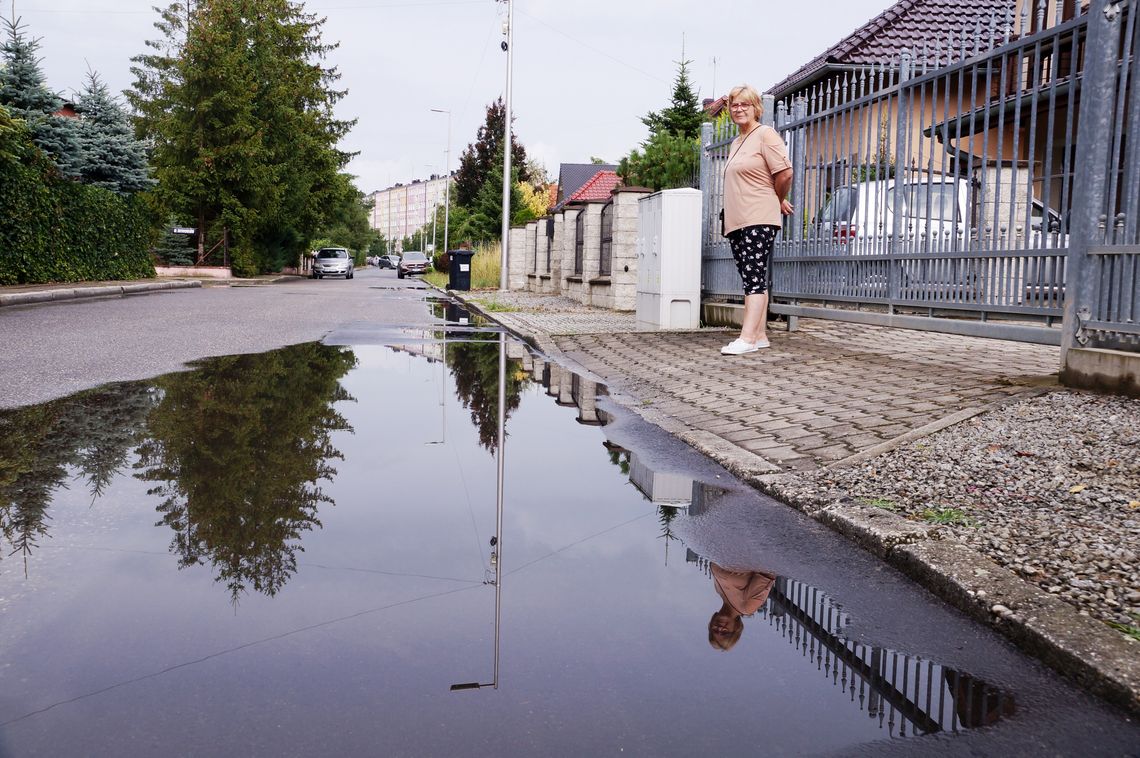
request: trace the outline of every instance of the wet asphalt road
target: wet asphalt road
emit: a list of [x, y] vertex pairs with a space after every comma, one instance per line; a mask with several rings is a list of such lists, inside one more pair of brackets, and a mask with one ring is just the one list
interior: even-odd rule
[[425, 324], [430, 319], [422, 303], [425, 285], [417, 279], [397, 280], [394, 271], [361, 268], [353, 279], [298, 279], [282, 283], [213, 285], [202, 288], [149, 293], [119, 298], [69, 301], [49, 304], [0, 308], [0, 375], [4, 385], [0, 407], [8, 408], [43, 402], [112, 381], [143, 379], [182, 369], [189, 361], [220, 355], [261, 352], [278, 347], [321, 339], [332, 330], [350, 325]]
[[[0, 372], [6, 388], [0, 407], [13, 407], [42, 402], [112, 381], [148, 378], [179, 369], [195, 359], [226, 354], [262, 352], [279, 346], [317, 340], [331, 334], [385, 332], [396, 326], [423, 326], [432, 322], [423, 300], [427, 293], [419, 281], [397, 280], [391, 271], [362, 270], [354, 280], [298, 280], [274, 285], [222, 286], [95, 301], [0, 309]], [[781, 508], [757, 513], [748, 508], [746, 522], [724, 524], [738, 542], [742, 534], [762, 535], [762, 552], [771, 557], [776, 570], [824, 587], [843, 587], [842, 595], [863, 620], [851, 631], [886, 647], [919, 648], [946, 664], [965, 667], [994, 684], [1019, 693], [1019, 714], [998, 728], [979, 730], [963, 738], [940, 737], [917, 743], [876, 743], [866, 746], [868, 754], [1023, 755], [1136, 755], [1135, 725], [1121, 713], [1072, 688], [1036, 662], [1016, 653], [1007, 642], [921, 592], [923, 610], [898, 613], [896, 598], [916, 592], [911, 583], [866, 553], [848, 554], [836, 535]], [[659, 458], [671, 468], [694, 455], [690, 449], [643, 428], [638, 420], [629, 419], [611, 430], [612, 438], [635, 447], [637, 441], [654, 440], [643, 454], [647, 459]], [[707, 462], [690, 461], [679, 468], [702, 467]]]

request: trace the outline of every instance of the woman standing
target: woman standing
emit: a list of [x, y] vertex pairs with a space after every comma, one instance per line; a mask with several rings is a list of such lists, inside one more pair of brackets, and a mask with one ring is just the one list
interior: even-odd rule
[[776, 235], [781, 230], [782, 216], [793, 213], [793, 206], [786, 198], [792, 183], [792, 169], [783, 140], [774, 128], [759, 124], [763, 111], [759, 95], [751, 86], [743, 85], [731, 89], [728, 99], [731, 119], [740, 132], [731, 144], [724, 174], [724, 234], [729, 240], [735, 261], [744, 286], [745, 307], [741, 335], [720, 350], [723, 355], [740, 355], [769, 347], [766, 330], [768, 300], [767, 271]]

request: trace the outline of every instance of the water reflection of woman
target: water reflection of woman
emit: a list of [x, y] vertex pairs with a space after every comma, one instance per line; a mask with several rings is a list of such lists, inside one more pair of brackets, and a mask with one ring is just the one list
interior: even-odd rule
[[751, 616], [765, 603], [775, 582], [776, 575], [760, 571], [738, 571], [725, 569], [710, 561], [710, 570], [717, 593], [722, 599], [722, 607], [712, 615], [709, 624], [709, 643], [715, 650], [728, 651], [737, 643], [743, 631], [742, 616]]

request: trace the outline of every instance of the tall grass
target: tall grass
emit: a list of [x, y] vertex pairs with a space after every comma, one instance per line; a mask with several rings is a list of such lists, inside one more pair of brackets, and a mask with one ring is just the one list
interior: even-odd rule
[[[471, 289], [498, 289], [500, 281], [501, 264], [500, 255], [500, 243], [496, 241], [475, 246], [475, 254], [472, 258], [471, 271]], [[425, 280], [432, 284], [441, 288], [447, 287], [449, 277], [447, 273], [433, 270], [424, 276]]]

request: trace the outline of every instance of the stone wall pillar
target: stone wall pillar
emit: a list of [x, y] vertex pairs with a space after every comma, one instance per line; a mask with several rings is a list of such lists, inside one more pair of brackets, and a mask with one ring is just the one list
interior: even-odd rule
[[570, 278], [574, 276], [574, 266], [577, 218], [582, 209], [581, 206], [566, 207], [562, 213], [562, 243], [560, 249], [555, 252], [559, 261], [558, 272], [552, 272], [552, 278], [556, 283], [556, 292], [567, 296], [570, 291]]
[[593, 288], [599, 286], [596, 281], [593, 286], [590, 281], [598, 279], [600, 268], [601, 212], [604, 203], [600, 201], [591, 201], [586, 204], [582, 211], [584, 215], [584, 237], [582, 274], [572, 297], [585, 304], [591, 304], [593, 299]]
[[526, 261], [525, 228], [520, 225], [509, 229], [508, 236], [507, 275], [507, 290], [521, 290], [526, 288]]
[[634, 311], [636, 307], [636, 294], [638, 274], [637, 265], [637, 247], [639, 198], [651, 193], [649, 188], [637, 187], [615, 189], [614, 200], [611, 259], [611, 271], [612, 309], [620, 311]]
[[552, 241], [550, 269], [547, 273], [547, 277], [543, 282], [541, 291], [545, 293], [556, 294], [561, 293], [562, 262], [562, 249], [565, 243], [566, 228], [564, 212], [554, 213], [554, 235]]
[[535, 242], [539, 223], [535, 220], [527, 223], [525, 227], [524, 258], [524, 284], [522, 290], [533, 291], [537, 283], [536, 254]]

